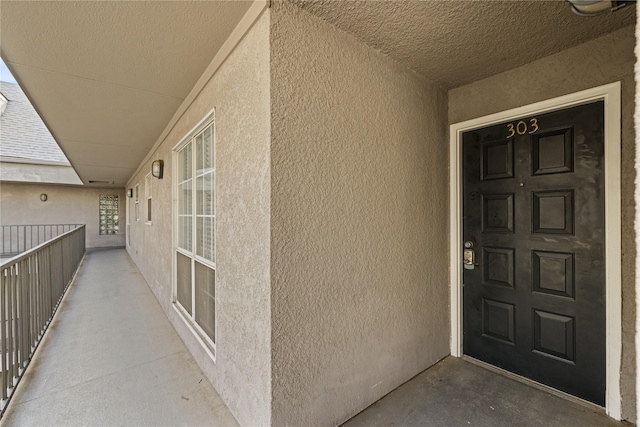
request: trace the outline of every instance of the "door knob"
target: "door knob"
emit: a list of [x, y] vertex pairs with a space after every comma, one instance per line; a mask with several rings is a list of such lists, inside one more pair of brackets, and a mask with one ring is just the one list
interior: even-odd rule
[[475, 252], [473, 248], [473, 242], [469, 241], [464, 242], [463, 259], [463, 268], [473, 270], [475, 267]]

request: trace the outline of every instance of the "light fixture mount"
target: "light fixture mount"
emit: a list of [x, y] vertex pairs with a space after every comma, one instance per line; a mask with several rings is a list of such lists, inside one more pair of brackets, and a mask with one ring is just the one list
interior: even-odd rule
[[162, 179], [163, 177], [163, 168], [164, 164], [163, 160], [156, 160], [152, 162], [152, 176], [157, 177], [155, 178]]
[[571, 5], [571, 9], [576, 15], [587, 17], [596, 16], [604, 13], [616, 11], [631, 2], [627, 0], [567, 0]]

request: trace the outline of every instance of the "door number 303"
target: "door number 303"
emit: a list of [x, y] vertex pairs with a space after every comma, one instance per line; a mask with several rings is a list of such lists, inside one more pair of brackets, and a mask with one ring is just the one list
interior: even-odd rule
[[528, 134], [532, 134], [538, 131], [539, 127], [537, 122], [537, 118], [531, 118], [527, 122], [521, 120], [514, 124], [513, 122], [506, 125], [509, 133], [506, 138], [511, 138], [516, 134], [521, 135]]

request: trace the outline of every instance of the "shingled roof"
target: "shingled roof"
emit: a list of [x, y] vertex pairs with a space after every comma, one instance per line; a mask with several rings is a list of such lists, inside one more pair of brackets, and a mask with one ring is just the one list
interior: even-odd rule
[[8, 101], [6, 109], [0, 116], [0, 156], [13, 158], [69, 164], [68, 160], [48, 130], [22, 90], [16, 83], [0, 82], [0, 92]]

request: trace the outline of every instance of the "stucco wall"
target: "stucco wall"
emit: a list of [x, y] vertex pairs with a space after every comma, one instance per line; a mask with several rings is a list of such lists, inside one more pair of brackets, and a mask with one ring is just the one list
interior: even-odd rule
[[[640, 176], [637, 172], [640, 168], [640, 144], [638, 144], [639, 135], [635, 135], [635, 167], [636, 171], [635, 182], [635, 206], [640, 206]], [[636, 17], [635, 44], [636, 63], [635, 66], [635, 77], [636, 81], [640, 80], [640, 50], [640, 23]], [[640, 88], [636, 88], [635, 97], [635, 115], [634, 119], [635, 129], [640, 128], [640, 92]], [[635, 239], [636, 249], [640, 244], [640, 210], [635, 209]], [[640, 351], [640, 340], [637, 338], [640, 337], [640, 317], [636, 315], [635, 335], [636, 343], [635, 341], [636, 356]], [[640, 275], [640, 259], [636, 257], [635, 267], [636, 278]], [[640, 391], [640, 379], [636, 375], [635, 382], [636, 397]], [[635, 357], [635, 372], [640, 372], [640, 358]], [[636, 399], [636, 421], [640, 412], [640, 399]], [[640, 294], [636, 291], [636, 313], [640, 305]], [[638, 286], [637, 278], [636, 280], [636, 290]]]
[[[270, 173], [269, 154], [270, 132], [269, 71], [269, 14], [268, 10], [261, 17], [202, 91], [153, 155], [151, 160], [164, 159], [165, 173], [163, 180], [153, 179], [153, 220], [151, 225], [145, 224], [146, 210], [144, 196], [145, 175], [152, 169], [149, 161], [128, 184], [127, 189], [139, 184], [141, 201], [140, 222], [132, 221], [128, 251], [152, 289], [171, 321], [200, 366], [220, 394], [231, 411], [241, 424], [255, 426], [268, 424], [270, 413], [270, 252]], [[174, 175], [172, 164], [172, 150], [214, 107], [216, 116], [215, 135], [216, 174], [215, 178], [216, 208], [216, 313], [217, 330], [216, 363], [212, 361], [172, 307], [172, 182]]]
[[44, 164], [38, 164], [0, 160], [0, 181], [11, 182], [50, 184], [83, 185], [83, 183], [77, 175], [75, 171], [71, 166]]
[[622, 233], [623, 349], [621, 382], [623, 419], [635, 420], [635, 313], [635, 259], [636, 255], [634, 225], [635, 136], [633, 122], [635, 89], [634, 70], [634, 54], [635, 40], [633, 27], [629, 27], [595, 40], [478, 82], [449, 91], [449, 123], [455, 123], [617, 81], [622, 81]]
[[[125, 190], [115, 188], [94, 188], [41, 184], [28, 184], [1, 182], [0, 187], [0, 225], [46, 224], [86, 224], [86, 249], [106, 247], [123, 247], [125, 243], [125, 229], [124, 225], [125, 203]], [[120, 227], [120, 235], [99, 235], [99, 197], [101, 195], [119, 195]], [[41, 202], [40, 197], [41, 193], [46, 193], [48, 197], [46, 202]]]
[[271, 156], [272, 188], [271, 198], [272, 274], [272, 355], [273, 425], [335, 425], [349, 418], [449, 353], [448, 220], [446, 93], [399, 64], [317, 18], [283, 1], [272, 3], [271, 58], [272, 141]]

